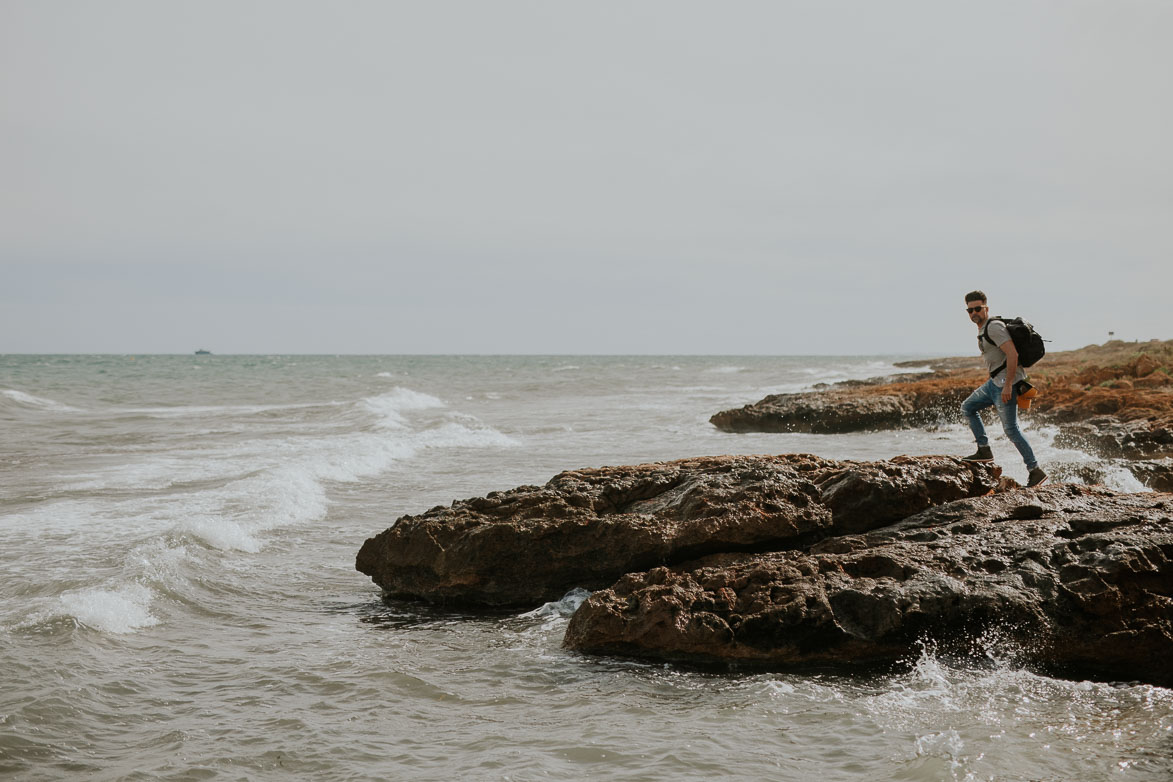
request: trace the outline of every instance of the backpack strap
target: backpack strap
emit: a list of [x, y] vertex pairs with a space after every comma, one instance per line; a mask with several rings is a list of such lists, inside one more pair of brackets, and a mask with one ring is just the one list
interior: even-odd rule
[[988, 318], [986, 323], [981, 332], [980, 337], [983, 338], [993, 346], [998, 347], [988, 335], [988, 331], [991, 321], [998, 320], [1004, 323], [1003, 318], [991, 316], [993, 317]]
[[[999, 347], [988, 335], [988, 329], [992, 320], [998, 320], [1004, 323], [1003, 319], [999, 317], [990, 317], [981, 332], [980, 337], [985, 339], [988, 342], [995, 347]], [[1006, 369], [1008, 363], [1004, 361], [1000, 366], [990, 372], [989, 376], [991, 379], [1001, 372]]]

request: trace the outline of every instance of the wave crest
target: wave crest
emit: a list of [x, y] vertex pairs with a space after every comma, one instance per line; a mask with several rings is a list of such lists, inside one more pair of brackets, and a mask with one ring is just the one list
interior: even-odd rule
[[0, 409], [6, 407], [57, 412], [85, 412], [82, 409], [53, 400], [35, 396], [13, 389], [0, 389]]

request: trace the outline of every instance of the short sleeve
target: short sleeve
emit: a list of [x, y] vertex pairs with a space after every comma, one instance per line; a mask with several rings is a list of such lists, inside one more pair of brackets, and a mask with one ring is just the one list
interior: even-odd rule
[[987, 328], [987, 336], [995, 345], [1000, 347], [1007, 341], [1011, 339], [1008, 330], [1003, 322], [999, 320], [991, 320]]

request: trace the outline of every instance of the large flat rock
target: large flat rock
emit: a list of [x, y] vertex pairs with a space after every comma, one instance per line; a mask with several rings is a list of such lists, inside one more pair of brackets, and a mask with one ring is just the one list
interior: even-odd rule
[[356, 569], [370, 576], [390, 596], [481, 606], [534, 605], [560, 597], [571, 588], [601, 589], [625, 574], [718, 553], [779, 551], [808, 545], [835, 535], [856, 534], [888, 525], [938, 504], [989, 493], [998, 485], [998, 468], [939, 456], [906, 457], [874, 462], [832, 461], [801, 453], [775, 456], [717, 456], [641, 465], [577, 470], [559, 474], [543, 486], [525, 486], [402, 517], [385, 531], [366, 541], [357, 555]]
[[778, 667], [890, 663], [917, 653], [918, 644], [928, 641], [943, 649], [964, 649], [983, 636], [1013, 647], [1021, 661], [1061, 675], [1173, 684], [1173, 494], [1115, 494], [1101, 488], [1067, 485], [1004, 493], [933, 506], [886, 529], [830, 538], [803, 549], [759, 554], [721, 554], [678, 566], [627, 574], [611, 587], [593, 594], [572, 617], [564, 644], [579, 651], [678, 661], [740, 663]]
[[794, 432], [818, 434], [833, 434], [930, 426], [953, 421], [958, 418], [959, 406], [972, 390], [962, 385], [927, 382], [915, 383], [893, 382], [882, 386], [864, 385], [801, 393], [770, 395], [755, 403], [714, 414], [709, 420], [716, 428], [731, 432]]

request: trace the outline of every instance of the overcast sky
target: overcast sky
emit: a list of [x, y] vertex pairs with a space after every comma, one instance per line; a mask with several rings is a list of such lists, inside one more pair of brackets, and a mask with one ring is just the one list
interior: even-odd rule
[[1026, 315], [1058, 350], [1120, 339], [1173, 338], [1173, 4], [1164, 0], [923, 2], [441, 1], [393, 2], [0, 0], [0, 352], [258, 353], [976, 353], [963, 293], [982, 287], [996, 312]]

